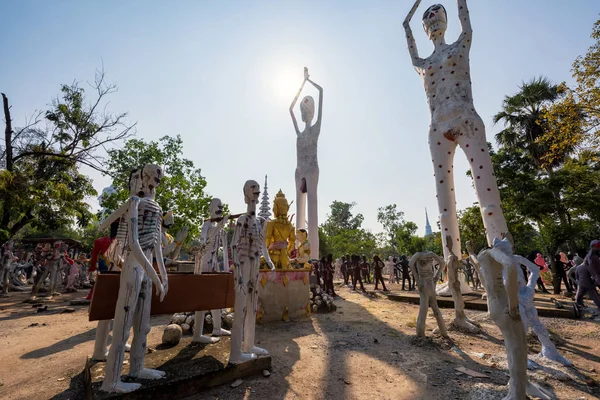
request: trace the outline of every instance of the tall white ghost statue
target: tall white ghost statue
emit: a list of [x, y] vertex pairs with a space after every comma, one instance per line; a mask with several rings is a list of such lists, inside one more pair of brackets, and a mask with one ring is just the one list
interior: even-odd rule
[[[296, 229], [306, 229], [306, 208], [308, 208], [308, 225], [309, 241], [312, 257], [319, 259], [318, 210], [317, 189], [319, 177], [319, 170], [317, 154], [318, 140], [321, 128], [322, 116], [323, 88], [309, 79], [308, 68], [304, 68], [304, 80], [289, 109], [297, 136], [297, 166], [295, 174], [296, 190]], [[307, 80], [319, 91], [319, 100], [317, 120], [311, 125], [315, 111], [314, 99], [310, 96], [305, 96], [300, 103], [300, 108], [302, 120], [305, 124], [304, 130], [300, 132], [293, 110]]]
[[429, 144], [436, 182], [436, 189], [445, 258], [449, 255], [446, 237], [451, 237], [459, 255], [461, 247], [456, 209], [453, 170], [453, 163], [456, 147], [460, 146], [468, 159], [489, 245], [507, 229], [501, 206], [499, 193], [488, 149], [484, 123], [474, 107], [472, 94], [469, 55], [471, 45], [472, 31], [466, 0], [457, 0], [461, 33], [457, 41], [451, 44], [445, 43], [445, 33], [447, 26], [447, 16], [445, 8], [439, 4], [429, 7], [423, 15], [423, 26], [434, 47], [433, 53], [427, 58], [419, 57], [415, 40], [410, 27], [410, 21], [421, 1], [417, 0], [403, 23], [413, 66], [423, 79], [431, 115], [431, 123], [429, 131]]

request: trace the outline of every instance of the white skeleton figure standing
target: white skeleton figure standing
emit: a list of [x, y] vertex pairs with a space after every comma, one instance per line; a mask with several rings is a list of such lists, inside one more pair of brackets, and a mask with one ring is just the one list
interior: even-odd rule
[[275, 267], [269, 256], [265, 241], [265, 233], [266, 223], [262, 218], [256, 219], [256, 207], [260, 193], [260, 186], [256, 181], [250, 180], [245, 183], [243, 191], [247, 208], [247, 213], [241, 216], [237, 221], [232, 242], [233, 258], [234, 262], [235, 314], [232, 329], [230, 363], [239, 363], [253, 359], [258, 355], [268, 355], [266, 350], [255, 346], [255, 333], [256, 315], [258, 308], [258, 289], [259, 265], [261, 252], [272, 272]]
[[[443, 6], [438, 4], [428, 7], [423, 16], [423, 26], [434, 47], [433, 53], [425, 59], [419, 57], [413, 34], [410, 27], [410, 21], [421, 1], [417, 0], [403, 23], [413, 66], [423, 79], [431, 115], [431, 123], [429, 133], [429, 143], [434, 169], [442, 235], [444, 241], [447, 234], [456, 240], [456, 248], [461, 249], [454, 189], [453, 162], [456, 146], [460, 146], [466, 155], [469, 162], [489, 245], [507, 229], [506, 223], [501, 209], [500, 196], [487, 146], [484, 123], [474, 108], [470, 76], [469, 55], [472, 37], [472, 29], [466, 0], [458, 0], [458, 11], [462, 32], [458, 40], [451, 44], [446, 44], [444, 36], [447, 26], [447, 14]], [[444, 257], [449, 256], [444, 242]]]
[[14, 256], [13, 251], [13, 245], [12, 241], [7, 241], [2, 247], [2, 256], [0, 259], [0, 281], [2, 284], [2, 293], [8, 295], [11, 278], [11, 270]]
[[[416, 330], [417, 336], [425, 336], [425, 328], [428, 309], [430, 306], [438, 324], [439, 332], [442, 336], [447, 336], [447, 332], [441, 311], [438, 306], [435, 290], [435, 282], [437, 282], [445, 264], [443, 259], [435, 253], [427, 251], [428, 252], [419, 252], [414, 254], [409, 263], [410, 268], [413, 275], [416, 279], [420, 297], [419, 308]], [[439, 265], [438, 271], [434, 273], [434, 265], [436, 261]]]
[[46, 261], [45, 268], [40, 278], [32, 288], [31, 300], [35, 300], [38, 292], [41, 286], [49, 275], [50, 277], [48, 292], [50, 298], [60, 294], [55, 292], [58, 276], [58, 272], [64, 257], [64, 251], [63, 244], [60, 240], [54, 243], [54, 248], [52, 252], [46, 254]]
[[[196, 255], [195, 274], [219, 272], [218, 253], [219, 248], [223, 247], [223, 261], [225, 266], [229, 265], [227, 250], [227, 237], [226, 233], [223, 229], [224, 224], [229, 220], [228, 216], [223, 214], [223, 205], [220, 199], [214, 197], [209, 204], [211, 219], [222, 218], [219, 222], [207, 220], [202, 226], [200, 243], [201, 249]], [[231, 332], [221, 328], [221, 309], [211, 311], [213, 326], [212, 338], [203, 335], [205, 311], [196, 311], [195, 318], [193, 337], [192, 341], [203, 343], [214, 343], [220, 340], [217, 336], [230, 336]]]
[[[297, 210], [296, 215], [297, 224], [296, 229], [306, 229], [306, 208], [308, 208], [308, 233], [311, 252], [313, 258], [319, 259], [318, 212], [317, 188], [319, 177], [319, 170], [317, 152], [322, 119], [323, 93], [322, 87], [309, 79], [308, 69], [304, 67], [304, 80], [289, 109], [297, 137], [297, 167], [295, 173], [296, 195]], [[311, 83], [319, 92], [318, 116], [315, 124], [311, 125], [315, 111], [314, 99], [310, 96], [305, 96], [300, 103], [300, 108], [302, 120], [305, 124], [304, 130], [300, 132], [293, 109], [307, 81]]]
[[530, 272], [530, 275], [527, 284], [522, 273], [518, 273], [518, 281], [519, 291], [518, 295], [519, 301], [519, 308], [525, 331], [526, 334], [530, 325], [542, 345], [541, 355], [546, 358], [570, 367], [572, 363], [560, 354], [550, 339], [549, 334], [542, 322], [539, 320], [537, 310], [534, 303], [535, 288], [540, 274], [540, 270], [538, 266], [522, 256], [513, 254], [512, 245], [512, 237], [508, 236], [501, 240], [496, 240], [493, 246], [512, 258], [517, 267], [520, 272], [520, 265], [525, 265]]
[[[166, 376], [163, 371], [144, 368], [147, 335], [150, 330], [150, 311], [152, 295], [152, 284], [156, 286], [156, 291], [162, 301], [168, 290], [167, 274], [163, 261], [160, 233], [162, 218], [162, 212], [159, 205], [154, 201], [155, 188], [160, 182], [163, 175], [161, 167], [153, 164], [148, 164], [139, 170], [132, 172], [129, 184], [131, 195], [130, 199], [103, 222], [101, 228], [105, 229], [113, 222], [120, 218], [127, 228], [127, 235], [124, 241], [126, 253], [120, 279], [119, 293], [115, 313], [113, 332], [113, 341], [110, 348], [106, 368], [106, 374], [100, 390], [112, 392], [129, 392], [140, 388], [140, 383], [125, 383], [120, 380], [126, 343], [129, 336], [130, 328], [134, 327], [134, 337], [131, 345], [130, 368], [129, 376], [142, 379], [158, 379]], [[152, 252], [156, 260], [162, 280], [158, 276], [152, 264]]]

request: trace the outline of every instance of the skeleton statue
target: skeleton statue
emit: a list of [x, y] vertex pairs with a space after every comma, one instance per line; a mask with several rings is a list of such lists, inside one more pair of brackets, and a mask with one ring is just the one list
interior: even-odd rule
[[[432, 252], [427, 251], [425, 252], [419, 252], [414, 254], [409, 263], [413, 275], [416, 279], [420, 298], [419, 306], [419, 311], [416, 328], [417, 336], [425, 336], [425, 329], [427, 312], [430, 306], [438, 324], [439, 332], [442, 336], [447, 336], [447, 332], [441, 311], [438, 306], [435, 290], [435, 282], [437, 282], [445, 264], [443, 258]], [[437, 272], [435, 272], [434, 266], [437, 261], [439, 265]]]
[[[131, 346], [130, 367], [129, 376], [141, 379], [159, 379], [165, 376], [165, 372], [143, 368], [146, 350], [146, 337], [150, 330], [150, 312], [153, 283], [162, 302], [168, 290], [167, 274], [163, 261], [161, 238], [162, 211], [154, 199], [156, 186], [160, 183], [163, 173], [159, 165], [148, 164], [131, 173], [129, 184], [131, 196], [128, 201], [119, 208], [102, 223], [101, 228], [106, 229], [116, 220], [121, 219], [119, 228], [124, 227], [116, 237], [124, 243], [125, 258], [120, 278], [120, 284], [113, 329], [113, 341], [109, 351], [106, 368], [106, 375], [101, 387], [103, 391], [124, 393], [134, 391], [140, 387], [140, 383], [126, 383], [121, 381], [120, 374], [122, 370], [125, 347], [131, 328], [134, 327], [134, 336]], [[162, 280], [162, 282], [152, 264], [152, 253], [154, 254]]]
[[[319, 170], [317, 154], [318, 139], [320, 134], [322, 120], [323, 88], [309, 79], [308, 69], [304, 67], [304, 80], [289, 109], [297, 137], [297, 166], [295, 174], [296, 192], [296, 207], [297, 229], [304, 229], [306, 224], [305, 213], [308, 200], [308, 229], [310, 246], [313, 257], [319, 258], [318, 213], [317, 188], [319, 177]], [[314, 116], [315, 108], [314, 99], [310, 96], [306, 96], [301, 100], [300, 108], [302, 120], [305, 124], [304, 130], [300, 132], [293, 109], [307, 81], [311, 83], [319, 92], [318, 116], [315, 124], [311, 125]]]
[[60, 294], [55, 292], [58, 276], [58, 272], [64, 257], [64, 251], [63, 244], [60, 240], [54, 243], [54, 248], [51, 252], [49, 251], [45, 254], [46, 260], [45, 268], [39, 279], [32, 288], [31, 300], [35, 300], [38, 292], [41, 286], [49, 275], [50, 279], [48, 291], [50, 298]]
[[230, 363], [236, 364], [253, 359], [258, 355], [268, 355], [266, 350], [255, 346], [255, 332], [256, 316], [258, 308], [258, 290], [259, 264], [261, 252], [271, 271], [275, 271], [275, 267], [269, 256], [265, 241], [265, 225], [264, 220], [256, 218], [256, 207], [260, 193], [259, 185], [256, 181], [250, 180], [245, 183], [243, 190], [248, 212], [238, 218], [232, 242], [233, 258], [234, 262], [235, 314], [232, 329]]
[[525, 331], [526, 334], [530, 325], [542, 345], [541, 356], [571, 367], [572, 363], [560, 354], [550, 339], [549, 334], [545, 327], [539, 319], [537, 311], [534, 304], [535, 289], [540, 273], [539, 267], [526, 258], [519, 255], [514, 255], [512, 248], [512, 237], [508, 233], [503, 240], [495, 240], [494, 247], [498, 249], [508, 256], [512, 258], [517, 267], [518, 272], [523, 264], [531, 272], [527, 284], [522, 273], [518, 273], [518, 281], [519, 291], [518, 295], [519, 301], [519, 309]]
[[[228, 215], [223, 215], [223, 205], [220, 199], [214, 197], [209, 204], [211, 220], [208, 220], [202, 225], [200, 250], [196, 255], [195, 274], [219, 272], [218, 251], [221, 246], [223, 250], [224, 265], [228, 267], [227, 240], [226, 232], [222, 229], [228, 219]], [[193, 341], [203, 343], [215, 343], [220, 340], [217, 336], [230, 336], [231, 332], [221, 328], [221, 309], [216, 310], [211, 310], [213, 325], [212, 337], [208, 337], [203, 335], [205, 311], [197, 311], [195, 314], [195, 322], [193, 336]], [[219, 218], [222, 218], [218, 223], [214, 220]]]
[[508, 365], [510, 375], [508, 395], [503, 399], [508, 400], [520, 400], [526, 398], [527, 376], [527, 348], [525, 330], [519, 313], [518, 284], [518, 275], [522, 275], [512, 257], [499, 248], [500, 242], [497, 238], [493, 248], [481, 251], [477, 258], [479, 262], [482, 281], [487, 293], [487, 299], [489, 314], [491, 318], [499, 327], [505, 342]]
[[14, 257], [13, 250], [13, 241], [7, 241], [2, 247], [2, 255], [0, 259], [0, 281], [2, 284], [2, 294], [8, 294], [11, 278], [11, 274], [13, 261]]
[[463, 264], [457, 255], [452, 251], [453, 245], [452, 238], [447, 236], [446, 240], [449, 255], [446, 259], [447, 272], [448, 276], [448, 286], [451, 290], [454, 303], [455, 313], [455, 318], [450, 325], [469, 332], [474, 333], [481, 331], [473, 322], [466, 317], [464, 309], [464, 302], [460, 288], [461, 283], [459, 279], [459, 271], [463, 268]]
[[177, 260], [184, 241], [188, 233], [188, 227], [184, 226], [174, 239], [167, 231], [174, 225], [174, 217], [173, 212], [169, 210], [169, 211], [163, 213], [161, 232], [161, 237], [163, 249], [163, 256], [173, 260]]
[[[421, 1], [417, 0], [403, 23], [405, 29], [410, 54], [414, 68], [423, 78], [431, 114], [431, 123], [429, 133], [429, 144], [433, 163], [443, 241], [448, 234], [456, 241], [456, 248], [461, 249], [456, 209], [453, 172], [453, 159], [457, 145], [461, 147], [468, 158], [489, 245], [507, 229], [506, 224], [501, 208], [500, 197], [488, 150], [484, 124], [473, 105], [469, 59], [472, 36], [472, 30], [466, 0], [458, 0], [458, 11], [462, 32], [458, 40], [452, 44], [446, 44], [444, 36], [447, 26], [447, 14], [443, 6], [439, 4], [429, 7], [423, 15], [423, 26], [434, 47], [433, 53], [425, 59], [419, 57], [414, 37], [410, 27], [410, 22]], [[444, 255], [448, 257], [447, 244], [444, 243]]]

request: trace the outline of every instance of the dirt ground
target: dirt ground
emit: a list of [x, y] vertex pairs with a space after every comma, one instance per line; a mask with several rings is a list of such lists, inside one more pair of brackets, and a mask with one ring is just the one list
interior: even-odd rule
[[[373, 285], [366, 285], [370, 295], [364, 295], [344, 287], [338, 287], [337, 311], [329, 314], [317, 314], [301, 321], [257, 326], [258, 345], [271, 351], [273, 372], [269, 378], [259, 376], [247, 379], [235, 389], [226, 384], [199, 394], [192, 399], [441, 399], [501, 399], [508, 381], [505, 352], [500, 332], [484, 312], [467, 310], [467, 315], [480, 323], [485, 333], [473, 335], [450, 331], [451, 340], [445, 340], [432, 334], [436, 321], [430, 316], [427, 321], [427, 339], [415, 338], [415, 325], [418, 306], [390, 301], [379, 292], [373, 293]], [[96, 324], [87, 321], [87, 307], [75, 307], [75, 312], [64, 312], [70, 299], [83, 297], [85, 292], [61, 296], [59, 301], [48, 303], [48, 311], [39, 313], [29, 304], [23, 303], [26, 293], [11, 293], [10, 297], [0, 300], [0, 399], [69, 399], [69, 387], [78, 384], [87, 355], [92, 353]], [[541, 318], [559, 345], [559, 352], [575, 363], [575, 368], [567, 368], [535, 358], [540, 349], [539, 342], [530, 336], [529, 356], [542, 365], [537, 369], [529, 371], [530, 379], [559, 399], [592, 399], [600, 397], [597, 381], [600, 368], [600, 322], [588, 319], [576, 320]], [[171, 316], [152, 317], [152, 327], [147, 344], [152, 348], [160, 343], [162, 331]], [[489, 378], [473, 378], [454, 369], [461, 366], [485, 374]], [[442, 309], [445, 320], [451, 321], [454, 310]], [[390, 285], [393, 291], [400, 291], [398, 285]]]

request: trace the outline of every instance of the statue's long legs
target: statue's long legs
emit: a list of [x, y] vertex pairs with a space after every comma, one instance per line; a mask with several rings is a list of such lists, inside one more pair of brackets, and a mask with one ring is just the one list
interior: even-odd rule
[[318, 201], [317, 190], [319, 173], [317, 168], [316, 171], [308, 175], [306, 179], [307, 187], [308, 217], [309, 243], [311, 250], [312, 258], [319, 259], [319, 246], [318, 223]]
[[259, 355], [265, 355], [269, 354], [266, 350], [255, 346], [255, 335], [256, 315], [258, 308], [258, 288], [259, 266], [257, 262], [253, 262], [249, 275], [250, 280], [248, 286], [248, 295], [246, 303], [247, 309], [246, 309], [244, 329], [243, 344], [242, 350], [246, 353], [253, 353]]
[[94, 351], [92, 359], [99, 361], [105, 361], [107, 358], [107, 352], [108, 338], [110, 330], [111, 320], [102, 320], [97, 323]]
[[307, 195], [305, 185], [306, 187], [306, 181], [302, 178], [297, 176], [296, 179], [296, 229], [306, 229], [306, 205]]
[[[106, 371], [106, 375], [102, 385], [102, 391], [129, 392], [138, 389], [141, 385], [138, 383], [129, 383], [121, 382], [120, 377], [123, 363], [125, 348], [125, 344], [129, 338], [130, 330], [133, 324], [138, 300], [145, 275], [143, 269], [140, 265], [125, 265], [121, 273], [119, 292], [115, 315], [113, 331], [113, 342], [110, 349], [107, 361]], [[132, 259], [128, 261], [132, 264]]]
[[501, 238], [501, 233], [509, 231], [508, 230], [501, 206], [500, 194], [497, 185], [490, 156], [485, 138], [483, 122], [479, 123], [475, 123], [475, 129], [482, 132], [476, 137], [480, 138], [478, 141], [472, 140], [469, 144], [461, 143], [461, 147], [466, 155], [470, 165], [473, 180], [477, 196], [480, 201], [480, 208], [488, 243], [491, 247], [494, 238]]
[[235, 283], [234, 281], [235, 295], [235, 299], [234, 303], [235, 315], [232, 326], [231, 348], [230, 359], [230, 363], [239, 363], [257, 358], [254, 354], [242, 353], [242, 341], [248, 339], [244, 336], [247, 319], [255, 319], [255, 314], [250, 312], [251, 303], [249, 302], [248, 283], [251, 271], [245, 267], [245, 261], [240, 259], [240, 265], [235, 267], [234, 271]]
[[442, 234], [443, 247], [444, 251], [444, 258], [448, 257], [448, 251], [446, 241], [446, 236], [449, 235], [455, 240], [454, 247], [460, 249], [461, 247], [457, 216], [456, 211], [456, 204], [454, 188], [453, 165], [453, 161], [456, 147], [456, 143], [445, 138], [437, 139], [432, 135], [430, 135], [430, 149], [434, 167], [434, 173], [436, 181], [436, 189]]
[[152, 280], [147, 274], [143, 274], [140, 292], [138, 296], [133, 322], [134, 334], [131, 346], [130, 359], [130, 369], [129, 376], [145, 379], [159, 379], [165, 376], [165, 372], [151, 369], [144, 368], [144, 363], [146, 351], [146, 339], [151, 328], [150, 319], [145, 317], [150, 315], [151, 310], [152, 290]]
[[443, 317], [443, 316], [439, 308], [435, 294], [435, 290], [433, 290], [434, 295], [429, 295], [429, 304], [431, 308], [438, 325], [440, 335], [446, 337], [448, 336], [447, 331]]
[[49, 273], [49, 267], [47, 266], [41, 274], [38, 274], [38, 278], [39, 278], [35, 283], [32, 289], [32, 295], [31, 293], [32, 299], [36, 297], [41, 286], [43, 284], [47, 277]]
[[425, 336], [425, 331], [426, 319], [428, 311], [428, 306], [430, 303], [429, 297], [424, 291], [420, 291], [420, 303], [418, 316], [417, 320], [416, 331], [417, 336], [421, 337]]

